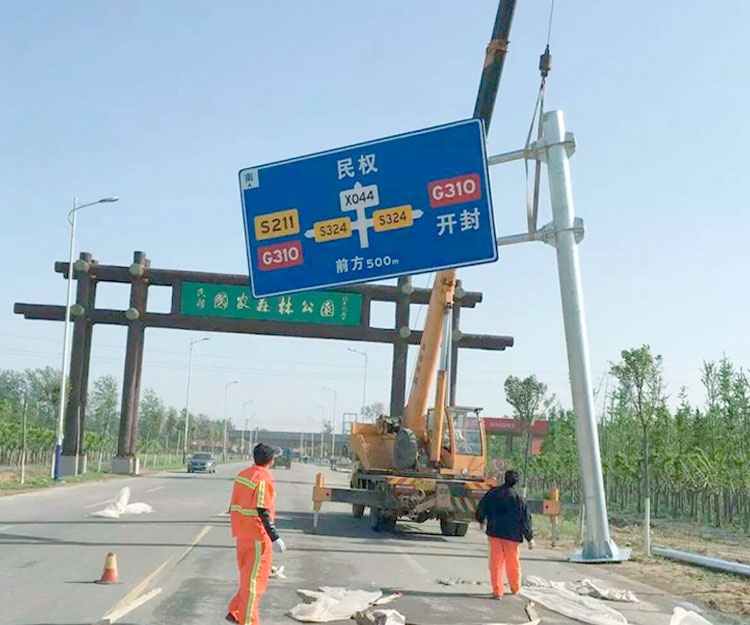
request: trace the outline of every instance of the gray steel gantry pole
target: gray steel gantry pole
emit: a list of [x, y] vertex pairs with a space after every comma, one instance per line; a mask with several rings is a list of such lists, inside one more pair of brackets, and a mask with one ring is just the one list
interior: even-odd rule
[[550, 111], [543, 115], [543, 135], [545, 158], [547, 162], [554, 230], [570, 379], [575, 417], [576, 436], [585, 498], [587, 535], [581, 551], [573, 555], [571, 560], [586, 562], [620, 561], [629, 557], [629, 550], [620, 550], [610, 537], [600, 455], [597, 426], [592, 388], [579, 260], [574, 221], [574, 211], [568, 149], [562, 111]]

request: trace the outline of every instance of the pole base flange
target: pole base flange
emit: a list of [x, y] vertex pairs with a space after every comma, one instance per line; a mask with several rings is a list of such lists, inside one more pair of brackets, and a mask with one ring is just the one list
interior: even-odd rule
[[596, 543], [592, 541], [587, 542], [582, 549], [576, 552], [567, 559], [571, 562], [578, 563], [589, 563], [593, 564], [600, 563], [616, 563], [629, 560], [632, 552], [631, 548], [619, 548], [612, 539], [602, 543]]

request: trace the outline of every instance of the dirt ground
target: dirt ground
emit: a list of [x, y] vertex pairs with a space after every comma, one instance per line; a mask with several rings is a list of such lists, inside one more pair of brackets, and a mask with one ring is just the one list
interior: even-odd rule
[[[647, 558], [642, 549], [642, 526], [634, 521], [612, 518], [610, 527], [612, 536], [619, 547], [631, 547], [633, 553], [630, 561], [613, 566], [615, 571], [639, 581], [645, 581], [671, 594], [684, 597], [687, 601], [713, 609], [729, 617], [750, 623], [750, 578], [716, 572], [700, 567], [655, 557]], [[696, 526], [684, 523], [657, 520], [652, 523], [652, 545], [671, 548], [750, 564], [750, 537], [743, 533], [727, 529]], [[578, 546], [579, 529], [575, 520], [562, 521], [559, 546], [563, 552], [572, 553]], [[549, 540], [549, 520], [535, 517], [535, 531], [543, 542]]]

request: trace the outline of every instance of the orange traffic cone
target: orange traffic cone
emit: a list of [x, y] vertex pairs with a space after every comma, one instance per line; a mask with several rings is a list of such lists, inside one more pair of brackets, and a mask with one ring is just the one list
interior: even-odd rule
[[117, 558], [115, 553], [111, 552], [107, 554], [105, 561], [104, 570], [101, 578], [96, 582], [102, 584], [112, 584], [119, 583], [119, 577], [117, 563]]

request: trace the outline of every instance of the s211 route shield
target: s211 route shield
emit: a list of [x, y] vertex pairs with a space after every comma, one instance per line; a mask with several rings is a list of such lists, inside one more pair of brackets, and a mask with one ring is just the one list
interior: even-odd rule
[[472, 119], [241, 170], [239, 176], [252, 294], [257, 298], [363, 282], [497, 261], [497, 248], [490, 192], [483, 122]]

